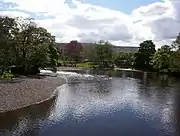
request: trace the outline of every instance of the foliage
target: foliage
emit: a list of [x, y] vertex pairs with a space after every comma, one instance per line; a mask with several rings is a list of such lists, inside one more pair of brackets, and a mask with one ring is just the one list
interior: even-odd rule
[[81, 54], [82, 59], [86, 60], [87, 61], [93, 61], [94, 63], [95, 59], [95, 51], [96, 53], [95, 49], [96, 49], [94, 45], [95, 44], [90, 44], [88, 45], [83, 47]]
[[173, 51], [171, 55], [172, 57], [172, 61], [170, 69], [171, 69], [171, 72], [175, 73], [179, 73], [180, 71], [180, 51]]
[[155, 49], [155, 45], [151, 40], [147, 40], [147, 41], [142, 42], [140, 45], [139, 49], [137, 53], [135, 53], [134, 67], [138, 69], [146, 69], [151, 70], [152, 68], [151, 64], [150, 66], [150, 62], [152, 59], [152, 57], [156, 51]]
[[172, 46], [173, 49], [176, 50], [180, 50], [180, 32], [178, 36], [177, 36], [175, 41], [173, 41]]
[[101, 42], [97, 43], [93, 46], [95, 46], [95, 50], [94, 55], [95, 63], [99, 65], [100, 68], [107, 68], [112, 67], [112, 45], [110, 43], [106, 42], [103, 43]]
[[16, 76], [13, 75], [13, 74], [5, 72], [6, 73], [2, 73], [4, 74], [0, 76], [0, 79], [11, 79]]
[[58, 51], [57, 50], [54, 45], [55, 45], [55, 38], [54, 38], [52, 43], [50, 44], [49, 45], [48, 50], [49, 48], [48, 53], [49, 57], [48, 55], [49, 59], [50, 57], [49, 66], [54, 67], [58, 65], [59, 55]]
[[172, 58], [171, 71], [172, 72], [176, 72], [174, 73], [180, 72], [180, 32], [179, 34], [176, 38], [174, 42], [173, 40], [172, 46], [171, 46], [173, 50], [172, 55], [171, 53]]
[[0, 43], [1, 57], [1, 61], [0, 59], [1, 69], [8, 71], [5, 69], [9, 69], [8, 70], [12, 67], [16, 67], [15, 73], [19, 71], [19, 74], [29, 74], [36, 73], [38, 68], [51, 67], [55, 67], [56, 65], [57, 56], [57, 52], [55, 48], [55, 38], [45, 29], [41, 27], [38, 27], [32, 19], [23, 19], [19, 18], [15, 19], [6, 17], [0, 17], [0, 20], [3, 27], [0, 27]]
[[118, 53], [114, 55], [114, 64], [119, 67], [124, 68], [132, 68], [134, 59], [134, 52], [118, 52]]
[[169, 72], [171, 71], [172, 59], [173, 59], [172, 56], [172, 52], [170, 46], [166, 45], [163, 46], [159, 49], [158, 50], [154, 55], [152, 59], [151, 64], [155, 70], [157, 70], [159, 72]]
[[13, 38], [15, 34], [15, 33], [17, 30], [17, 24], [15, 20], [16, 19], [5, 17], [0, 17], [0, 69], [2, 69], [2, 71], [6, 71], [7, 70], [8, 72], [9, 67], [12, 63], [13, 59], [13, 54], [12, 49], [14, 45], [13, 46], [14, 42], [14, 38]]

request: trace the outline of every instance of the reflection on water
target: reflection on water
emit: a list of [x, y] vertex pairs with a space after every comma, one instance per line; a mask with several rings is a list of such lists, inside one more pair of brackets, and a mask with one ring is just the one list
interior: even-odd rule
[[[1, 130], [0, 136], [41, 136], [72, 136], [76, 135], [83, 136], [98, 136], [102, 135], [105, 136], [117, 136], [121, 135], [126, 136], [138, 136], [142, 135], [147, 136], [175, 136], [179, 135], [179, 125], [180, 119], [179, 115], [180, 109], [180, 93], [179, 87], [180, 87], [178, 79], [169, 78], [166, 76], [157, 76], [153, 74], [149, 74], [130, 72], [96, 72], [91, 71], [92, 75], [86, 74], [63, 72], [58, 72], [58, 75], [63, 76], [67, 79], [67, 83], [59, 88], [58, 96], [56, 100], [14, 112], [9, 113], [5, 115], [0, 115], [0, 132]], [[113, 76], [111, 78], [102, 75]]]
[[51, 107], [54, 104], [55, 98], [44, 103], [19, 110], [13, 112], [9, 112], [4, 114], [0, 114], [0, 136], [21, 136], [19, 135], [28, 136], [38, 135], [41, 123], [44, 119], [45, 119], [50, 115]]

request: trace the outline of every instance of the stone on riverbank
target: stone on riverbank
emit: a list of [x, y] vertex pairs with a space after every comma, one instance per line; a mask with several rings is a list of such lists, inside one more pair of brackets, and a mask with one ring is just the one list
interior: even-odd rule
[[40, 76], [36, 77], [32, 77], [34, 78], [27, 77], [23, 77], [6, 81], [4, 80], [0, 81], [0, 113], [3, 112], [14, 110], [24, 107], [41, 102], [50, 98], [51, 98], [53, 93], [58, 86], [60, 86], [65, 83], [65, 80], [58, 77]]

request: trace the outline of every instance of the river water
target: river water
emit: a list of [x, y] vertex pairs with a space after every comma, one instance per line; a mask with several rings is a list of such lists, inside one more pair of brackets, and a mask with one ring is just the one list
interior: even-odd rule
[[[16, 111], [8, 113], [4, 115], [0, 115], [0, 136], [176, 136], [180, 135], [179, 131], [180, 125], [180, 79], [170, 78], [166, 76], [157, 76], [151, 73], [125, 72], [87, 72], [91, 74], [87, 74], [72, 72], [57, 72], [58, 76], [66, 78], [67, 83], [58, 88], [58, 94], [56, 99], [39, 105], [33, 106]], [[47, 74], [53, 74], [46, 71], [42, 71]]]

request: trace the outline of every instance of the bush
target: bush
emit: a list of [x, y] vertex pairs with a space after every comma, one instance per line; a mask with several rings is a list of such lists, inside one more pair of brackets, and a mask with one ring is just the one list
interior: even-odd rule
[[9, 73], [4, 73], [1, 77], [0, 75], [0, 79], [11, 79], [16, 76], [12, 75], [14, 74]]

